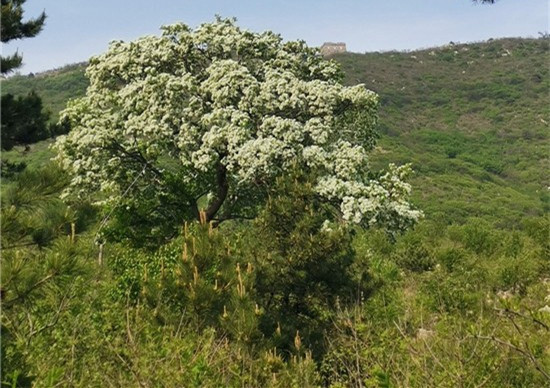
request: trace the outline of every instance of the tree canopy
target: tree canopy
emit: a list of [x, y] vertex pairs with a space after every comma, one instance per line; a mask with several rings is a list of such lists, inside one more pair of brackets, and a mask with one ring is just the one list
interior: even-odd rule
[[1, 148], [8, 151], [18, 144], [29, 144], [47, 138], [49, 134], [48, 127], [48, 122], [49, 114], [43, 111], [42, 100], [36, 93], [31, 92], [26, 96], [20, 96], [16, 98], [10, 94], [3, 95], [1, 99], [2, 117], [1, 130]]
[[[37, 18], [29, 20], [25, 22], [22, 21], [24, 12], [22, 7], [26, 0], [1, 0], [1, 40], [3, 44], [12, 40], [27, 38], [36, 36], [42, 30], [46, 17], [45, 12], [42, 12]], [[5, 74], [21, 66], [22, 62], [22, 56], [16, 53], [6, 57], [2, 56], [0, 61], [1, 65], [1, 73]]]
[[[26, 96], [15, 98], [10, 94], [3, 95], [1, 99], [2, 120], [1, 149], [8, 150], [18, 144], [28, 144], [43, 139], [47, 136], [47, 123], [49, 114], [42, 111], [42, 101], [36, 93], [32, 92]], [[0, 32], [2, 44], [14, 40], [36, 36], [42, 29], [46, 16], [45, 11], [37, 18], [23, 22], [23, 5], [26, 0], [1, 0], [1, 15]], [[22, 57], [17, 52], [10, 56], [0, 56], [0, 74], [6, 74], [20, 67], [22, 63]], [[9, 162], [4, 161], [3, 167]]]
[[136, 224], [152, 222], [157, 225], [180, 225], [184, 219], [199, 218], [199, 209], [204, 209], [205, 220], [219, 222], [229, 219], [253, 216], [258, 205], [267, 198], [270, 185], [292, 167], [311, 177], [317, 195], [332, 205], [341, 219], [366, 226], [381, 224], [392, 230], [402, 229], [415, 222], [421, 214], [406, 202], [411, 187], [404, 182], [409, 166], [391, 166], [387, 172], [370, 171], [367, 154], [375, 145], [378, 96], [361, 85], [350, 87], [342, 86], [340, 69], [335, 62], [324, 60], [315, 48], [310, 48], [302, 41], [284, 43], [281, 37], [271, 32], [254, 33], [240, 29], [233, 20], [218, 18], [215, 22], [204, 24], [194, 30], [183, 24], [164, 26], [161, 37], [149, 36], [128, 43], [117, 41], [112, 43], [106, 53], [91, 59], [87, 72], [90, 84], [85, 97], [70, 102], [61, 116], [71, 121], [72, 132], [57, 141], [58, 160], [73, 178], [64, 196], [69, 199], [101, 191], [102, 202], [115, 209], [121, 217], [139, 219]]

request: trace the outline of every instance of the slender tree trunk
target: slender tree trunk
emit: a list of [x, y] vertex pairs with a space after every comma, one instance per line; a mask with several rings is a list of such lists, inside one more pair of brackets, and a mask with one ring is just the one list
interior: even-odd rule
[[229, 185], [227, 179], [227, 171], [225, 166], [220, 162], [217, 167], [216, 175], [217, 189], [216, 198], [205, 211], [206, 217], [206, 221], [209, 222], [217, 213], [223, 204], [227, 196], [229, 189]]
[[191, 201], [190, 206], [191, 204], [191, 208], [194, 218], [200, 221], [200, 213], [199, 211], [197, 201], [198, 203], [198, 198], [197, 200]]

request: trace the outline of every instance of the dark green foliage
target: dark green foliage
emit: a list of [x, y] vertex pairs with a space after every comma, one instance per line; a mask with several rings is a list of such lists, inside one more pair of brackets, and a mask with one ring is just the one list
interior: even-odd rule
[[353, 281], [350, 269], [354, 259], [351, 231], [342, 229], [335, 225], [333, 231], [323, 230], [323, 223], [331, 216], [330, 210], [315, 197], [311, 182], [299, 175], [291, 175], [285, 179], [280, 179], [265, 208], [256, 221], [257, 233], [257, 244], [264, 248], [257, 256], [257, 264], [255, 291], [258, 296], [259, 303], [266, 311], [261, 320], [261, 329], [267, 337], [272, 336], [276, 347], [286, 350], [291, 346], [298, 330], [304, 344], [316, 354], [321, 354], [324, 346], [324, 336], [331, 323], [332, 307], [339, 304], [345, 305], [351, 301], [356, 300], [363, 289]]
[[[135, 199], [127, 202], [123, 199], [118, 203], [113, 204], [104, 212], [109, 222], [101, 232], [102, 236], [109, 241], [125, 241], [137, 247], [144, 247], [155, 248], [165, 243], [178, 234], [185, 220], [197, 218], [198, 209], [193, 206], [195, 199], [190, 194], [187, 186], [182, 184], [183, 178], [180, 174], [164, 173], [162, 177], [144, 171], [134, 178], [135, 185], [129, 183], [127, 196]], [[156, 184], [142, 184], [148, 182], [157, 182], [163, 180], [163, 186], [168, 190], [159, 190]]]
[[22, 23], [23, 11], [22, 7], [26, 0], [2, 0], [1, 4], [2, 8], [2, 26], [1, 28], [2, 42], [9, 42], [10, 40], [34, 37], [41, 31], [46, 17], [45, 13], [43, 13], [37, 18]]
[[53, 138], [60, 135], [67, 134], [70, 130], [70, 124], [69, 120], [65, 119], [58, 122], [50, 122], [48, 126], [48, 131], [50, 136]]
[[[46, 17], [45, 11], [35, 19], [33, 19], [23, 22], [23, 9], [22, 7], [26, 0], [2, 0], [1, 5], [1, 30], [0, 34], [2, 43], [8, 42], [12, 40], [27, 38], [36, 36], [42, 30]], [[22, 60], [21, 56], [16, 53], [7, 57], [0, 57], [0, 73], [5, 74], [21, 66]]]
[[400, 241], [397, 249], [394, 255], [396, 262], [401, 266], [411, 271], [419, 272], [432, 270], [435, 264], [435, 261], [432, 254], [423, 241], [422, 237], [417, 234], [409, 233]]
[[12, 249], [18, 247], [32, 246], [45, 247], [58, 236], [66, 236], [71, 234], [71, 224], [73, 224], [76, 231], [80, 232], [87, 228], [95, 219], [95, 211], [88, 204], [75, 202], [73, 207], [69, 207], [62, 202], [59, 197], [61, 189], [66, 185], [67, 179], [63, 172], [51, 163], [39, 170], [26, 170], [19, 174], [7, 187], [3, 187], [1, 210], [2, 220], [2, 249]]
[[4, 56], [0, 57], [0, 73], [4, 74], [9, 72], [20, 67], [22, 64], [22, 57], [17, 53], [15, 53], [9, 56]]
[[3, 95], [1, 99], [2, 122], [1, 129], [1, 146], [3, 150], [11, 150], [15, 145], [22, 144], [28, 144], [43, 140], [50, 136], [47, 125], [49, 115], [43, 111], [41, 98], [36, 93], [32, 92], [24, 97], [20, 96], [16, 98], [10, 94]]
[[26, 163], [24, 162], [10, 162], [10, 161], [6, 159], [6, 160], [0, 160], [1, 175], [4, 179], [9, 178], [7, 179], [12, 178], [18, 173], [22, 171], [26, 168]]

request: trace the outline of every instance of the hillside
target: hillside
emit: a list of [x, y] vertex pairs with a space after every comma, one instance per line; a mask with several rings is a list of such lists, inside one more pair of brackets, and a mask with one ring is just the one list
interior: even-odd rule
[[452, 221], [471, 216], [487, 217], [509, 227], [523, 215], [541, 214], [542, 209], [548, 210], [548, 127], [550, 108], [548, 104], [549, 81], [548, 68], [549, 59], [548, 40], [520, 39], [505, 39], [473, 44], [455, 45], [407, 53], [346, 54], [335, 58], [343, 65], [347, 85], [361, 82], [381, 95], [380, 129], [381, 133], [379, 161], [411, 162], [418, 174], [415, 182], [417, 201], [428, 214]]
[[84, 74], [85, 64], [76, 64], [74, 65], [69, 65], [59, 69], [31, 75], [17, 75], [1, 81], [1, 88], [2, 94], [10, 93], [16, 95], [24, 95], [33, 89], [42, 98], [43, 102], [44, 108], [51, 113], [50, 120], [53, 122], [57, 121], [58, 113], [65, 107], [67, 100], [77, 97], [84, 96], [88, 81]]
[[[70, 177], [55, 165], [46, 163], [53, 156], [52, 139], [2, 153], [20, 171], [2, 175], [1, 219], [2, 379], [0, 386], [87, 386], [302, 387], [543, 387], [550, 383], [550, 211], [548, 165], [549, 75], [548, 39], [504, 39], [480, 43], [448, 46], [418, 51], [336, 55], [348, 85], [363, 83], [380, 95], [379, 142], [369, 158], [373, 166], [383, 168], [389, 163], [411, 163], [416, 172], [412, 180], [413, 201], [427, 216], [401, 235], [376, 227], [365, 229], [341, 223], [313, 189], [311, 177], [294, 168], [267, 188], [266, 197], [248, 218], [207, 221], [200, 196], [192, 196], [194, 207], [189, 210], [187, 186], [200, 179], [183, 180], [180, 174], [148, 175], [139, 158], [139, 175], [122, 165], [109, 171], [134, 179], [116, 202], [98, 206], [90, 204], [90, 189], [60, 197]], [[23, 94], [36, 89], [52, 113], [58, 112], [68, 99], [84, 95], [87, 81], [81, 64], [29, 77], [18, 76], [2, 81], [2, 93]], [[99, 164], [92, 153], [88, 163], [65, 159], [88, 174]], [[75, 136], [77, 147], [87, 145], [85, 137]], [[225, 180], [218, 167], [215, 181]], [[387, 184], [399, 188], [398, 178]], [[138, 101], [156, 101], [139, 95]]]
[[[549, 61], [548, 39], [502, 39], [479, 43], [455, 45], [417, 51], [337, 55], [333, 58], [342, 64], [346, 84], [363, 83], [380, 95], [381, 104], [379, 128], [381, 135], [378, 148], [372, 158], [373, 164], [381, 166], [389, 162], [412, 163], [416, 175], [413, 181], [415, 203], [431, 218], [447, 223], [462, 222], [469, 217], [483, 217], [500, 227], [511, 228], [526, 215], [540, 215], [549, 208], [548, 177], [548, 126], [550, 110], [547, 101], [550, 82], [547, 65]], [[37, 91], [55, 118], [68, 99], [83, 95], [87, 84], [83, 64], [33, 76], [16, 76], [2, 82], [2, 93], [23, 94], [32, 89]]]

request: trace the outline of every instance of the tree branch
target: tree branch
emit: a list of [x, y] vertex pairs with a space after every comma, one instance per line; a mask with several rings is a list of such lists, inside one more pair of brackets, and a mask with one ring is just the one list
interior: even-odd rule
[[144, 167], [152, 171], [156, 176], [162, 177], [162, 172], [150, 163], [141, 153], [137, 151], [133, 152], [128, 151], [121, 145], [118, 142], [114, 141], [111, 143], [111, 147], [106, 147], [107, 149], [110, 148], [114, 150], [114, 151], [118, 151], [127, 157], [134, 160]]
[[44, 283], [48, 281], [55, 276], [53, 274], [49, 274], [42, 279], [37, 282], [22, 293], [10, 300], [6, 301], [2, 303], [4, 308], [10, 307], [12, 305], [17, 301], [23, 299], [27, 296], [33, 291]]
[[546, 379], [550, 381], [550, 375], [543, 368], [530, 351], [527, 351], [511, 343], [494, 336], [484, 336], [476, 335], [473, 337], [485, 340], [493, 341], [497, 343], [508, 347], [523, 355], [531, 361], [536, 369], [543, 374]]
[[519, 312], [515, 311], [512, 310], [508, 308], [502, 309], [498, 308], [494, 308], [494, 310], [502, 314], [508, 314], [520, 317], [520, 318], [529, 319], [541, 326], [548, 331], [550, 331], [550, 327], [541, 321], [532, 316], [527, 316]]

